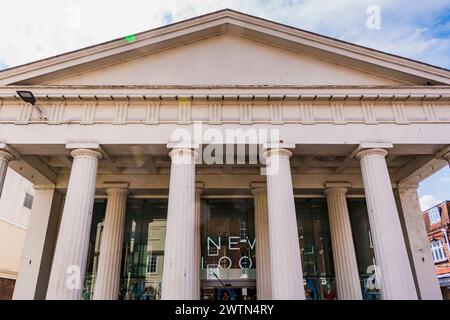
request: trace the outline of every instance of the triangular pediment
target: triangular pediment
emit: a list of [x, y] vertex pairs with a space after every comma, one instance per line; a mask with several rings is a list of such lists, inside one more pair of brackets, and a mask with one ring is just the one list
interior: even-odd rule
[[293, 52], [237, 36], [225, 34], [222, 35], [150, 55], [145, 57], [130, 60], [89, 72], [54, 81], [47, 84], [56, 85], [394, 85], [403, 83], [391, 79], [319, 59], [308, 54]]
[[347, 43], [229, 10], [224, 10], [142, 33], [130, 38], [116, 40], [6, 70], [0, 72], [0, 85], [208, 85], [392, 85], [450, 84], [450, 72], [444, 69]]

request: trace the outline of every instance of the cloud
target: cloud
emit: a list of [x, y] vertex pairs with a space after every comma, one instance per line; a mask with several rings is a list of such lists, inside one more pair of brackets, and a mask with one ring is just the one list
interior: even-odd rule
[[442, 200], [438, 200], [435, 196], [431, 195], [423, 195], [420, 199], [421, 210], [423, 211], [427, 210], [432, 207], [442, 202]]
[[446, 0], [420, 1], [402, 0], [379, 0], [375, 2], [380, 8], [381, 18], [381, 30], [369, 30], [366, 25], [368, 7], [374, 4], [373, 0], [277, 0], [272, 1], [260, 0], [137, 0], [122, 1], [98, 0], [42, 0], [38, 1], [16, 0], [4, 0], [2, 7], [4, 14], [0, 20], [0, 57], [8, 65], [13, 66], [102, 42], [179, 21], [224, 8], [229, 8], [351, 42], [445, 67], [450, 67], [450, 55], [449, 22], [450, 2]]

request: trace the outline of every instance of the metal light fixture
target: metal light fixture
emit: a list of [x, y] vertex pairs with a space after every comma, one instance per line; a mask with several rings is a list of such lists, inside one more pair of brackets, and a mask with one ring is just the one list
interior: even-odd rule
[[35, 105], [36, 101], [36, 100], [32, 92], [30, 91], [16, 91], [20, 98], [24, 101], [33, 105]]
[[15, 91], [24, 102], [29, 103], [35, 107], [39, 114], [39, 119], [41, 120], [45, 120], [45, 117], [43, 116], [44, 112], [40, 107], [36, 105], [36, 99], [31, 91], [19, 90], [20, 91]]

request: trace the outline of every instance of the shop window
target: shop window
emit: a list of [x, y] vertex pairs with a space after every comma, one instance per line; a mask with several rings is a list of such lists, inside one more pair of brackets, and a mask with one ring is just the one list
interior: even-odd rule
[[332, 300], [336, 298], [335, 287], [335, 280], [328, 215], [326, 199], [297, 199], [295, 202], [298, 230], [299, 241], [300, 247], [306, 299], [311, 300]]
[[366, 203], [365, 199], [348, 199], [348, 207], [352, 231], [352, 234], [358, 267], [363, 298], [365, 300], [377, 300], [381, 299], [381, 287], [379, 275], [379, 268], [377, 264], [374, 250], [373, 237], [371, 232]]
[[[167, 199], [144, 200], [140, 199], [129, 199], [127, 202], [124, 227], [120, 278], [120, 286], [117, 295], [119, 300], [159, 300], [161, 296], [161, 286], [163, 269], [167, 210]], [[92, 299], [98, 263], [102, 229], [102, 221], [105, 215], [106, 205], [106, 200], [96, 200], [94, 206], [85, 281], [83, 299]]]

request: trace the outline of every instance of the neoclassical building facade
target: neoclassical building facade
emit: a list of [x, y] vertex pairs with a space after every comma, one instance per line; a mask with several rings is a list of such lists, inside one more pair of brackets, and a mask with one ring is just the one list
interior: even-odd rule
[[[0, 73], [0, 187], [8, 166], [32, 182], [36, 191], [13, 299], [402, 299], [442, 299], [416, 192], [419, 182], [448, 164], [450, 157], [450, 70], [373, 50], [233, 11], [223, 10], [145, 32], [5, 70]], [[20, 98], [18, 91], [30, 91], [36, 102]]]

